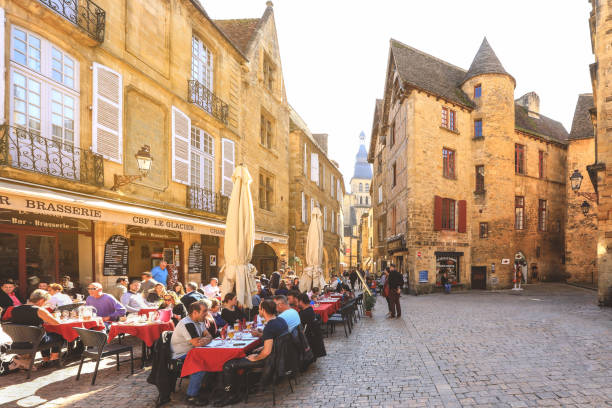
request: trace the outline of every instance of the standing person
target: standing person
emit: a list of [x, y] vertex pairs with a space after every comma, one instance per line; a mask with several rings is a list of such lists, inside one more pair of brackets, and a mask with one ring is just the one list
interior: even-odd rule
[[392, 317], [391, 306], [389, 295], [389, 291], [388, 278], [390, 272], [390, 268], [386, 267], [383, 271], [383, 272], [380, 278], [379, 284], [382, 289], [381, 290], [382, 296], [386, 299], [388, 307], [388, 312], [386, 316], [387, 317]]
[[220, 294], [220, 289], [218, 285], [218, 279], [214, 277], [210, 280], [209, 284], [203, 287], [204, 295], [209, 299], [217, 298]]
[[445, 294], [449, 294], [451, 290], [451, 284], [449, 283], [448, 274], [447, 272], [444, 272], [441, 277], [441, 284], [443, 285]]
[[72, 299], [66, 294], [62, 293], [63, 289], [62, 285], [55, 283], [48, 286], [48, 291], [51, 296], [47, 304], [53, 309], [56, 309], [57, 307], [72, 304]]
[[13, 307], [22, 305], [24, 303], [16, 292], [15, 293], [16, 285], [12, 279], [5, 279], [2, 283], [0, 294], [0, 307], [2, 310], [2, 315], [6, 312], [8, 307]]
[[269, 283], [268, 288], [271, 294], [272, 295], [276, 294], [276, 290], [279, 288], [281, 276], [279, 272], [275, 271], [271, 275]]
[[122, 316], [126, 315], [126, 310], [124, 306], [111, 295], [103, 292], [103, 288], [101, 284], [97, 282], [92, 282], [87, 287], [89, 295], [86, 300], [86, 305], [95, 307], [98, 316], [100, 316], [104, 322], [117, 321]]
[[395, 269], [395, 265], [391, 264], [388, 278], [389, 294], [388, 296], [390, 308], [391, 318], [395, 317], [400, 318], [401, 314], [400, 298], [401, 288], [403, 285], [403, 278], [400, 272]]
[[110, 294], [114, 296], [116, 300], [121, 300], [122, 296], [127, 292], [128, 288], [128, 280], [127, 276], [121, 276], [116, 279], [116, 283], [115, 287], [111, 290]]
[[139, 293], [143, 293], [143, 297], [147, 298], [146, 297], [151, 289], [153, 289], [158, 282], [154, 279], [152, 277], [152, 273], [148, 271], [146, 271], [141, 274], [142, 282], [139, 291]]
[[278, 288], [276, 289], [275, 294], [276, 295], [281, 295], [285, 296], [287, 295], [289, 291], [286, 284], [284, 280], [281, 280]]
[[352, 291], [356, 290], [355, 289], [355, 284], [357, 280], [358, 279], [356, 270], [353, 269], [350, 273], [349, 275], [349, 279]]
[[166, 261], [162, 259], [159, 264], [158, 266], [154, 267], [151, 271], [151, 272], [153, 279], [160, 283], [162, 283], [165, 287], [167, 284], [168, 273], [167, 266], [168, 265]]

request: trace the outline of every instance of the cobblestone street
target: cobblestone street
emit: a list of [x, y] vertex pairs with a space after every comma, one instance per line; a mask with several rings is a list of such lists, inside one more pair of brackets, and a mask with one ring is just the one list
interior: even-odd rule
[[[447, 407], [489, 406], [494, 407], [559, 406], [612, 407], [612, 310], [595, 307], [595, 292], [562, 284], [530, 285], [523, 293], [499, 292], [467, 292], [448, 295], [402, 296], [403, 320], [385, 320], [386, 305], [380, 297], [372, 320], [363, 317], [347, 340], [341, 330], [326, 341], [328, 356], [320, 360], [305, 374], [301, 375], [295, 393], [290, 393], [286, 382], [277, 387], [277, 406], [302, 407], [400, 406]], [[72, 363], [61, 371], [39, 370], [28, 383], [23, 373], [0, 377], [0, 407], [151, 407], [157, 395], [156, 389], [145, 381], [150, 367], [129, 376], [129, 364], [122, 364], [118, 374], [110, 358], [103, 364], [95, 386], [90, 388], [92, 363], [86, 364], [81, 382], [74, 381], [78, 364]], [[271, 395], [258, 394], [241, 406], [257, 407], [272, 406]], [[172, 406], [182, 406], [187, 381], [183, 381], [183, 392], [174, 395]]]

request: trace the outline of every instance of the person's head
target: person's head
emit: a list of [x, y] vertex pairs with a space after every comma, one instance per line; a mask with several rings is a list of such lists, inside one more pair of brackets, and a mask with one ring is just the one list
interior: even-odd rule
[[190, 304], [188, 310], [189, 315], [191, 319], [195, 322], [203, 322], [208, 312], [208, 308], [206, 304], [200, 301], [197, 301]]
[[38, 284], [38, 289], [46, 291], [48, 290], [48, 282], [40, 281]]
[[176, 305], [176, 301], [175, 297], [170, 294], [166, 293], [163, 297], [163, 300], [166, 306], [174, 307]]
[[185, 288], [183, 288], [183, 284], [180, 282], [176, 282], [172, 288], [176, 294], [179, 295], [184, 295], [185, 293]]
[[63, 276], [62, 280], [65, 282], [69, 282], [71, 279], [72, 278], [68, 275], [64, 275], [66, 276]]
[[310, 299], [306, 293], [302, 293], [297, 296], [298, 305], [299, 309], [301, 310], [309, 306], [310, 304]]
[[132, 279], [129, 284], [129, 285], [128, 289], [132, 292], [135, 293], [139, 291], [140, 290], [141, 282], [139, 279]]
[[262, 283], [258, 280], [257, 279], [256, 284], [257, 292], [260, 293], [261, 293], [262, 287]]
[[218, 279], [213, 277], [210, 281], [210, 285], [213, 287], [219, 286], [218, 285]]
[[396, 267], [395, 264], [390, 264], [390, 271], [395, 271]]
[[268, 299], [264, 300], [262, 300], [259, 306], [259, 310], [260, 316], [261, 316], [267, 321], [275, 317], [277, 312], [276, 305], [275, 301]]
[[210, 302], [210, 309], [209, 309], [212, 315], [213, 314], [218, 313], [220, 308], [220, 303], [218, 299], [211, 299]]
[[8, 295], [8, 294], [12, 294], [15, 290], [16, 286], [14, 281], [11, 279], [5, 279], [2, 283], [1, 289]]
[[55, 283], [52, 284], [48, 286], [48, 291], [50, 295], [55, 295], [56, 293], [60, 293], [64, 290], [63, 289], [62, 285]]
[[51, 295], [46, 291], [41, 289], [36, 289], [30, 294], [29, 301], [32, 305], [41, 306], [47, 302]]
[[166, 269], [167, 265], [168, 265], [166, 261], [165, 260], [161, 260], [159, 264], [159, 267], [162, 269]]
[[298, 298], [300, 294], [300, 292], [296, 290], [292, 290], [288, 292], [287, 299], [290, 306], [296, 308], [298, 305]]
[[195, 282], [188, 282], [186, 286], [186, 292], [189, 293], [196, 291], [198, 288], [198, 284]]
[[225, 307], [232, 307], [236, 305], [237, 303], [237, 298], [235, 293], [227, 293], [224, 298], [223, 301], [224, 308]]
[[211, 315], [211, 309], [212, 303], [210, 299], [205, 299], [207, 298], [200, 300], [200, 302], [204, 303], [206, 305], [207, 311], [207, 315]]
[[290, 306], [288, 302], [287, 297], [283, 295], [278, 295], [274, 296], [274, 301], [276, 305], [276, 310], [277, 310], [279, 314], [290, 308]]
[[287, 286], [284, 280], [281, 280], [279, 285], [278, 289], [287, 289]]
[[280, 274], [277, 272], [273, 272], [271, 275], [269, 283], [270, 288], [274, 289], [278, 289], [279, 288], [280, 278]]
[[386, 267], [383, 272], [385, 275], [388, 275], [390, 271], [390, 267]]
[[313, 287], [312, 290], [312, 294], [314, 295], [318, 295], [320, 293], [320, 289], [317, 287]]
[[125, 276], [121, 276], [116, 279], [116, 284], [118, 285], [122, 285], [127, 287], [128, 285], [128, 278]]
[[299, 278], [297, 277], [296, 276], [293, 280], [293, 284], [294, 286], [298, 286], [299, 284]]
[[147, 282], [148, 280], [152, 278], [152, 276], [151, 272], [147, 271], [146, 271], [142, 273], [141, 276], [143, 282]]
[[101, 284], [97, 282], [91, 282], [87, 287], [88, 292], [90, 296], [97, 298], [101, 297], [103, 293], [103, 289]]
[[157, 283], [154, 287], [154, 289], [157, 294], [161, 299], [166, 292], [165, 285], [161, 284], [162, 283]]

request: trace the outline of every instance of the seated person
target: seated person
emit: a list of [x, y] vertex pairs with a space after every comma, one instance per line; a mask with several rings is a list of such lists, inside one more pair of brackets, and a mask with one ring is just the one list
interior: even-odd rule
[[307, 294], [303, 293], [298, 296], [299, 314], [301, 323], [304, 328], [304, 333], [313, 352], [314, 358], [325, 356], [326, 352], [320, 326], [316, 319], [315, 313], [310, 304], [310, 301]]
[[159, 306], [163, 301], [164, 295], [167, 293], [166, 288], [162, 283], [156, 283], [153, 289], [150, 290], [146, 295], [146, 299], [147, 303], [151, 304], [155, 304], [155, 306]]
[[258, 349], [253, 353], [244, 358], [230, 360], [225, 363], [223, 367], [223, 377], [224, 391], [220, 397], [215, 403], [215, 406], [224, 406], [241, 402], [243, 395], [240, 388], [242, 377], [238, 374], [241, 369], [256, 367], [263, 367], [266, 359], [272, 351], [274, 339], [288, 332], [287, 323], [282, 319], [276, 317], [276, 306], [273, 300], [263, 300], [260, 304], [259, 315], [263, 317], [267, 323], [261, 335], [263, 343], [263, 347]]
[[277, 288], [275, 292], [274, 291], [275, 295], [282, 295], [286, 296], [288, 293], [288, 289], [286, 284], [284, 280], [281, 280], [278, 289]]
[[0, 308], [3, 309], [1, 313], [2, 317], [9, 307], [15, 307], [23, 304], [24, 303], [19, 296], [16, 291], [16, 285], [14, 281], [10, 278], [3, 281], [1, 286], [0, 295]]
[[[13, 308], [10, 321], [16, 324], [42, 327], [43, 323], [58, 325], [61, 323], [42, 306], [50, 299], [49, 293], [40, 289], [36, 289], [30, 295], [28, 303], [24, 305], [20, 305]], [[53, 364], [59, 361], [60, 346], [45, 350], [40, 351], [43, 357], [43, 367]], [[42, 345], [62, 340], [61, 335], [54, 333], [45, 333], [40, 343]], [[29, 366], [29, 358], [35, 358], [35, 354], [28, 357], [20, 359], [19, 366]], [[13, 347], [19, 346], [19, 342], [13, 342]]]
[[197, 293], [198, 285], [196, 282], [189, 282], [186, 286], [186, 293], [180, 300], [185, 306], [188, 310], [191, 303], [204, 299], [204, 295], [198, 292]]
[[215, 319], [215, 323], [218, 329], [219, 330], [223, 328], [227, 323], [221, 316], [219, 312], [221, 305], [218, 299], [212, 299], [211, 302], [210, 313], [213, 317]]
[[286, 296], [282, 295], [274, 295], [274, 301], [276, 305], [276, 309], [278, 313], [278, 317], [282, 319], [287, 323], [289, 332], [293, 331], [300, 323], [300, 317], [297, 311], [290, 307]]
[[212, 302], [210, 299], [205, 299], [201, 301], [207, 306], [208, 311], [205, 317], [204, 322], [205, 329], [209, 332], [212, 338], [216, 338], [220, 335], [220, 331], [213, 316], [211, 312]]
[[229, 293], [225, 295], [223, 303], [223, 307], [221, 312], [221, 316], [228, 324], [232, 325], [237, 322], [242, 320], [245, 317], [241, 309], [237, 307], [237, 298], [235, 293]]
[[50, 308], [54, 310], [60, 306], [69, 305], [73, 303], [71, 297], [63, 293], [63, 287], [59, 284], [55, 283], [48, 286], [48, 293], [51, 295], [47, 304]]
[[126, 315], [126, 309], [122, 304], [111, 295], [103, 292], [103, 288], [101, 284], [97, 282], [92, 282], [87, 287], [89, 295], [86, 300], [86, 305], [95, 307], [97, 315], [103, 318], [101, 319], [107, 324], [112, 321], [117, 321], [122, 316]]
[[308, 325], [313, 323], [316, 319], [316, 315], [310, 303], [310, 299], [308, 299], [308, 294], [303, 293], [298, 296], [298, 306], [300, 321], [303, 327], [306, 329]]
[[205, 296], [209, 299], [211, 299], [216, 298], [220, 296], [220, 289], [218, 285], [218, 279], [214, 277], [210, 279], [210, 283], [202, 288]]
[[300, 310], [298, 308], [298, 298], [300, 294], [299, 290], [292, 290], [288, 292], [287, 299], [290, 307], [296, 310]]
[[[172, 336], [170, 345], [173, 359], [184, 359], [189, 351], [194, 347], [200, 347], [209, 344], [212, 339], [209, 332], [205, 328], [203, 323], [208, 311], [207, 306], [202, 302], [197, 301], [191, 303], [188, 309], [189, 315], [181, 320], [175, 328]], [[187, 391], [187, 403], [191, 405], [202, 406], [208, 405], [208, 400], [199, 397], [199, 391], [206, 373], [205, 371], [200, 371], [190, 375], [189, 385]]]
[[143, 297], [146, 297], [151, 289], [153, 289], [158, 282], [154, 279], [153, 280], [151, 272], [146, 271], [141, 274], [141, 276], [142, 280], [140, 290], [139, 290], [143, 295]]
[[187, 310], [184, 305], [175, 298], [171, 293], [166, 293], [168, 294], [164, 295], [163, 301], [159, 307], [159, 309], [172, 309], [172, 320], [176, 326], [179, 322], [179, 321], [187, 316]]
[[122, 295], [120, 300], [122, 305], [123, 305], [128, 313], [138, 312], [142, 309], [148, 309], [153, 307], [148, 304], [138, 292], [141, 284], [140, 280], [136, 279], [132, 279], [128, 287], [128, 291]]

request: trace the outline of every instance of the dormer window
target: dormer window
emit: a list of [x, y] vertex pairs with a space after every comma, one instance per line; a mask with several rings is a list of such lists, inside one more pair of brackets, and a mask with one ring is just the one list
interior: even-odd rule
[[270, 91], [274, 91], [275, 79], [275, 74], [276, 68], [275, 66], [267, 55], [265, 54], [263, 64], [263, 72], [264, 86]]

